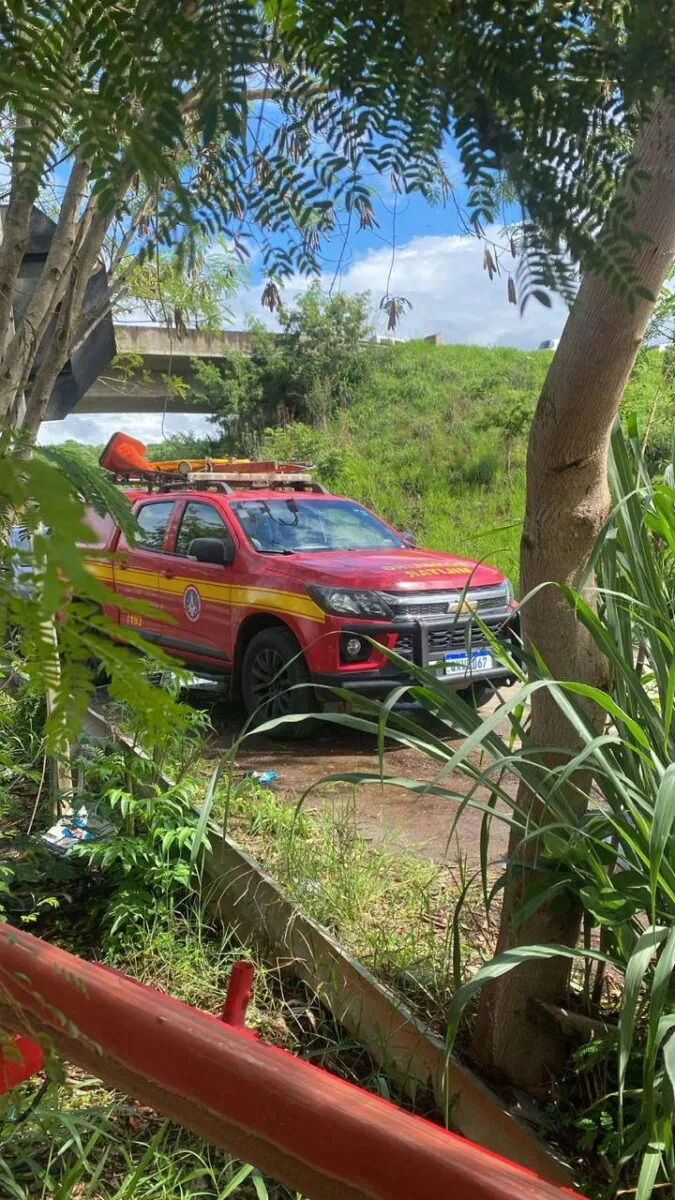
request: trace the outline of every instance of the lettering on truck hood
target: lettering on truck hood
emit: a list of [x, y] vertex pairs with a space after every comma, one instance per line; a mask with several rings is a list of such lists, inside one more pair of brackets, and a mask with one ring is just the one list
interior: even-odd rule
[[337, 551], [294, 554], [283, 559], [275, 559], [274, 567], [286, 574], [302, 577], [305, 582], [337, 587], [373, 589], [396, 592], [433, 590], [437, 588], [462, 590], [468, 583], [470, 587], [493, 586], [500, 584], [504, 577], [496, 568], [446, 554], [425, 551], [407, 550], [397, 551], [375, 550], [371, 551]]

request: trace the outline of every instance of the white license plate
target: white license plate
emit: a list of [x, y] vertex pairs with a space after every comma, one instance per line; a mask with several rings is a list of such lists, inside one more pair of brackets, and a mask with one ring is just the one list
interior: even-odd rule
[[445, 654], [443, 665], [445, 675], [464, 675], [470, 672], [481, 672], [491, 670], [494, 664], [492, 655], [486, 650], [474, 650], [469, 654], [465, 652], [449, 652]]

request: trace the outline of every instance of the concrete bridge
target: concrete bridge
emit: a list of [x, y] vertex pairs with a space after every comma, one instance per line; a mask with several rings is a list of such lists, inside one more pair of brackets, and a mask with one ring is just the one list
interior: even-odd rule
[[[175, 384], [191, 386], [194, 381], [191, 359], [203, 359], [217, 363], [225, 351], [249, 352], [250, 340], [248, 332], [232, 331], [210, 334], [189, 330], [181, 336], [175, 331], [159, 325], [144, 326], [115, 324], [115, 338], [118, 356], [122, 356], [122, 369], [106, 368], [86, 393], [70, 411], [74, 414], [125, 412], [188, 412], [210, 411], [209, 406], [190, 402], [177, 392]], [[50, 406], [46, 420], [59, 420], [70, 414]], [[170, 379], [175, 381], [173, 389]]]
[[[217, 364], [227, 352], [249, 353], [251, 337], [247, 331], [227, 331], [211, 334], [188, 330], [181, 335], [163, 325], [148, 325], [114, 324], [116, 351], [121, 366], [105, 368], [80, 400], [70, 408], [67, 390], [64, 398], [57, 393], [53, 396], [45, 419], [51, 421], [63, 419], [68, 415], [126, 412], [133, 413], [160, 413], [211, 412], [209, 404], [198, 404], [185, 398], [195, 381], [191, 360], [202, 359]], [[440, 334], [432, 334], [422, 340], [438, 345], [442, 340]], [[403, 339], [377, 338], [378, 343], [398, 341]]]

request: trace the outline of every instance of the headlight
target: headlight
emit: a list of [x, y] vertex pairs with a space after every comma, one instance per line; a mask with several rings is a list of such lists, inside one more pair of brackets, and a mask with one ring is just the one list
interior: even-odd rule
[[352, 616], [378, 618], [391, 618], [393, 614], [391, 610], [380, 593], [373, 591], [346, 589], [339, 589], [311, 584], [307, 586], [307, 591], [321, 608], [330, 613], [341, 616]]

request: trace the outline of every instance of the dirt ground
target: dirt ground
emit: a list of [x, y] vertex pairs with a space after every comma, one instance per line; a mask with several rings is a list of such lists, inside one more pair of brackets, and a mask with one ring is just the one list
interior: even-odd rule
[[[323, 805], [352, 800], [359, 829], [365, 837], [439, 861], [455, 862], [464, 855], [470, 869], [478, 866], [481, 811], [466, 806], [450, 843], [449, 839], [458, 804], [452, 800], [427, 794], [418, 795], [397, 786], [377, 783], [355, 787], [345, 784], [324, 785], [311, 793], [306, 802], [309, 808], [317, 812]], [[293, 804], [309, 788], [333, 773], [355, 772], [379, 774], [380, 766], [374, 739], [365, 734], [322, 722], [306, 740], [291, 742], [272, 741], [263, 735], [249, 736], [242, 745], [237, 760], [237, 771], [275, 771], [279, 774], [271, 785], [278, 794]], [[414, 750], [388, 742], [385, 752], [384, 772], [388, 775], [432, 783], [440, 768], [436, 761]], [[212, 708], [212, 717], [217, 733], [216, 747], [223, 749], [230, 746], [240, 727], [241, 715], [220, 702]], [[494, 819], [491, 826], [490, 861], [498, 860], [506, 853], [509, 830], [503, 821]], [[443, 785], [464, 795], [470, 786], [465, 776], [456, 771], [443, 780]], [[460, 739], [449, 738], [447, 746], [458, 746]], [[508, 790], [515, 792], [516, 780], [507, 782]]]

